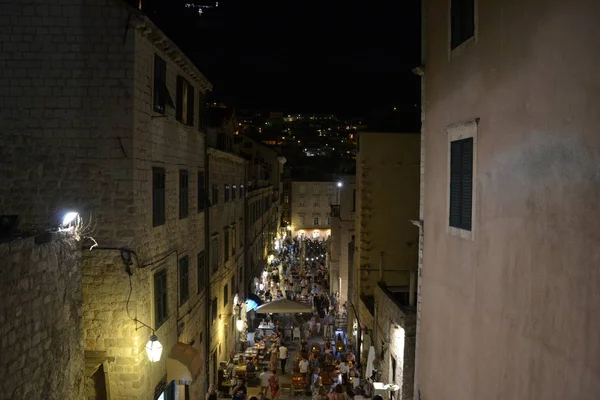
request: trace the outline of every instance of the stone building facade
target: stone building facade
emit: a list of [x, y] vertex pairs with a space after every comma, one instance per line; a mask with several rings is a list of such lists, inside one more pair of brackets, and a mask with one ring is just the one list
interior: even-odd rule
[[341, 305], [348, 300], [348, 293], [350, 284], [349, 279], [352, 269], [352, 258], [354, 243], [354, 219], [356, 208], [356, 188], [354, 176], [346, 176], [339, 179], [340, 187], [336, 187], [340, 194], [336, 200], [339, 203], [331, 205], [331, 234], [330, 245], [328, 249], [329, 253], [330, 280], [332, 293], [339, 292]]
[[286, 159], [278, 155], [274, 150], [259, 142], [246, 137], [241, 137], [241, 155], [248, 160], [247, 178], [246, 215], [247, 224], [245, 228], [246, 262], [246, 279], [247, 285], [245, 293], [253, 292], [257, 289], [253, 284], [255, 278], [259, 277], [266, 265], [266, 261], [269, 251], [274, 249], [274, 242], [281, 226], [283, 182], [283, 169]]
[[[0, 84], [3, 94], [0, 114], [3, 124], [0, 140], [1, 157], [0, 180], [10, 183], [0, 188], [0, 214], [20, 214], [23, 226], [52, 226], [64, 210], [77, 210], [99, 245], [83, 253], [83, 333], [88, 371], [101, 371], [107, 379], [85, 382], [105, 387], [86, 387], [88, 392], [105, 390], [112, 399], [150, 398], [165, 390], [176, 396], [188, 391], [194, 399], [204, 394], [207, 385], [198, 377], [207, 360], [201, 345], [205, 326], [204, 290], [199, 286], [198, 263], [205, 244], [203, 209], [198, 201], [204, 164], [204, 138], [200, 106], [211, 85], [167, 37], [138, 11], [111, 0], [77, 0], [66, 6], [63, 1], [11, 2], [5, 7], [14, 20], [1, 28], [15, 32], [5, 41], [3, 77]], [[155, 333], [165, 349], [160, 362], [150, 363], [144, 350], [150, 334]], [[169, 367], [180, 362], [183, 350], [198, 355], [185, 366], [188, 376], [181, 376], [181, 368]]]
[[292, 181], [291, 200], [291, 212], [292, 236], [300, 235], [313, 239], [325, 240], [331, 235], [331, 205], [339, 203], [340, 189], [335, 182], [299, 181]]
[[[416, 306], [419, 231], [416, 225], [419, 214], [419, 173], [420, 163], [419, 154], [420, 138], [419, 134], [384, 132], [361, 132], [358, 139], [356, 188], [356, 212], [355, 216], [353, 266], [349, 280], [354, 290], [349, 299], [349, 318], [348, 323], [365, 367], [370, 346], [374, 347], [375, 353], [382, 355], [381, 334], [389, 336], [388, 328], [377, 337], [378, 327], [388, 327], [389, 320], [385, 313], [378, 312], [378, 303], [389, 309], [394, 302], [409, 310]], [[404, 369], [414, 370], [414, 342], [411, 357], [395, 358], [405, 360]], [[409, 329], [414, 337], [415, 326], [397, 323], [404, 329]], [[413, 388], [403, 384], [403, 393], [413, 393]], [[393, 303], [379, 292], [393, 294]], [[392, 364], [391, 358], [384, 358], [380, 364]], [[414, 316], [410, 324], [416, 324]], [[411, 372], [410, 383], [412, 387], [413, 380]], [[391, 379], [387, 374], [385, 382]], [[379, 300], [375, 299], [378, 292]]]
[[596, 400], [600, 391], [600, 285], [599, 207], [600, 123], [597, 110], [600, 99], [598, 67], [600, 60], [596, 38], [600, 33], [600, 3], [586, 0], [570, 2], [532, 0], [527, 2], [495, 0], [457, 2], [460, 6], [449, 8], [446, 0], [426, 0], [423, 8], [425, 97], [427, 101], [424, 122], [425, 178], [424, 201], [424, 243], [419, 340], [418, 398], [457, 400], [501, 399]]
[[216, 383], [219, 362], [230, 360], [238, 342], [239, 334], [236, 328], [236, 321], [242, 311], [240, 306], [244, 301], [244, 240], [247, 160], [241, 157], [233, 144], [235, 132], [235, 115], [232, 110], [212, 109], [211, 114], [211, 125], [208, 129], [208, 149], [207, 147], [209, 202], [208, 246], [210, 281], [210, 300], [209, 305], [210, 327], [209, 347], [210, 367], [209, 382]]
[[37, 245], [34, 237], [16, 239], [0, 244], [0, 258], [2, 266], [2, 275], [0, 279], [0, 330], [2, 339], [0, 349], [1, 356], [0, 367], [0, 399], [69, 399], [76, 400], [84, 398], [84, 356], [82, 320], [81, 255], [79, 244], [71, 235], [56, 235], [56, 241]]
[[393, 394], [395, 400], [413, 400], [415, 361], [416, 329], [416, 313], [414, 307], [405, 307], [402, 292], [396, 291], [401, 288], [387, 286], [380, 282], [375, 289], [374, 297], [375, 319], [376, 323], [373, 327], [373, 332], [375, 347], [375, 353], [378, 360], [378, 381], [400, 386], [399, 390]]

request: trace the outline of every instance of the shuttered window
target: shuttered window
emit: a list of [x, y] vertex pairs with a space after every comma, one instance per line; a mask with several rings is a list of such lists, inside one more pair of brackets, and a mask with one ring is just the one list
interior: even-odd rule
[[195, 92], [194, 88], [186, 79], [181, 76], [177, 76], [176, 99], [176, 119], [186, 125], [193, 126], [194, 122], [194, 116], [195, 112], [194, 107], [194, 102]]
[[216, 297], [212, 299], [211, 306], [211, 313], [212, 321], [215, 322], [217, 318], [218, 312], [218, 306], [217, 299]]
[[450, 142], [450, 196], [449, 225], [456, 228], [471, 231], [472, 227], [473, 172], [473, 138], [468, 138]]
[[164, 168], [158, 168], [156, 167], [152, 169], [153, 174], [152, 211], [153, 223], [153, 227], [159, 226], [165, 223], [165, 172]]
[[183, 256], [179, 261], [179, 294], [180, 292], [179, 304], [182, 305], [189, 299], [189, 256]]
[[155, 329], [157, 329], [165, 322], [168, 317], [167, 289], [167, 275], [166, 270], [162, 270], [154, 275], [154, 296], [155, 318]]
[[451, 18], [450, 22], [451, 26], [451, 39], [450, 37], [451, 50], [453, 50], [475, 35], [475, 0], [451, 0], [451, 4], [450, 8]]
[[206, 201], [206, 193], [205, 180], [205, 176], [204, 172], [199, 172], [198, 175], [198, 180], [197, 185], [198, 191], [197, 195], [198, 199], [198, 212], [202, 212], [204, 210]]
[[155, 54], [154, 67], [154, 75], [153, 98], [153, 107], [154, 111], [164, 114], [166, 105], [173, 107], [174, 105], [168, 90], [166, 82], [166, 72], [167, 68], [165, 60]]
[[189, 179], [187, 170], [180, 170], [179, 179], [179, 218], [182, 219], [187, 218], [188, 214], [189, 204]]

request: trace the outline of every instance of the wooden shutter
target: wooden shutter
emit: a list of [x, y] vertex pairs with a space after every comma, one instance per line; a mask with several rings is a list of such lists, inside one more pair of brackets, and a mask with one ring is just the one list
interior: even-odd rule
[[199, 172], [198, 175], [198, 180], [197, 185], [198, 191], [197, 195], [198, 199], [197, 198], [198, 204], [198, 212], [203, 211], [205, 207], [206, 201], [205, 179], [205, 175], [203, 172]]
[[163, 225], [165, 221], [165, 172], [163, 168], [153, 168], [153, 197], [152, 201], [153, 221], [153, 226]]
[[183, 77], [179, 76], [177, 76], [176, 85], [176, 118], [178, 121], [182, 121], [183, 115], [183, 89], [184, 83], [185, 81]]
[[473, 180], [473, 138], [462, 140], [462, 183], [461, 192], [462, 196], [461, 203], [461, 228], [467, 230], [471, 230], [472, 226], [472, 202]]
[[158, 328], [166, 319], [168, 314], [167, 301], [167, 280], [166, 271], [163, 270], [154, 276], [154, 286], [155, 308], [155, 328]]
[[449, 225], [460, 229], [471, 230], [472, 226], [472, 202], [473, 180], [473, 138], [462, 139], [450, 142], [450, 188]]
[[188, 174], [187, 170], [180, 170], [179, 183], [179, 218], [182, 219], [188, 217], [188, 208], [189, 194], [188, 185], [189, 183], [188, 178]]
[[461, 185], [461, 168], [462, 166], [460, 141], [452, 141], [450, 144], [450, 198], [449, 219], [449, 225], [453, 227], [460, 227], [461, 215], [461, 194], [462, 190]]

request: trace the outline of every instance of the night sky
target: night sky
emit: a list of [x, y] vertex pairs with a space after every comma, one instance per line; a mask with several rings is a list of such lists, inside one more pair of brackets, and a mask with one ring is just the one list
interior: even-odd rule
[[419, 64], [420, 34], [419, 0], [406, 0], [391, 2], [358, 2], [341, 7], [342, 1], [305, 1], [221, 0], [217, 9], [208, 10], [200, 17], [197, 12], [186, 9], [183, 2], [176, 0], [144, 0], [144, 10], [188, 55], [214, 85], [213, 100], [226, 102], [237, 107], [271, 111], [294, 112], [331, 112], [348, 115], [363, 115], [373, 109], [397, 107], [404, 110], [414, 109], [419, 102], [419, 80], [410, 70]]

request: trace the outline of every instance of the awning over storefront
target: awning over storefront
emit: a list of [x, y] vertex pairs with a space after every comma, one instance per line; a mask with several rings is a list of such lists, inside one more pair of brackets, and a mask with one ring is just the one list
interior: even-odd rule
[[263, 304], [263, 303], [262, 299], [258, 296], [254, 294], [250, 293], [247, 298], [246, 301], [246, 312], [248, 312], [252, 310], [256, 310], [259, 306]]
[[189, 344], [181, 343], [176, 343], [171, 349], [167, 359], [167, 381], [175, 380], [177, 384], [184, 385], [190, 385], [198, 376], [202, 369], [202, 361], [200, 357], [200, 353]]
[[265, 314], [276, 313], [312, 313], [312, 307], [298, 302], [286, 299], [272, 301], [261, 306], [256, 309], [257, 313]]

